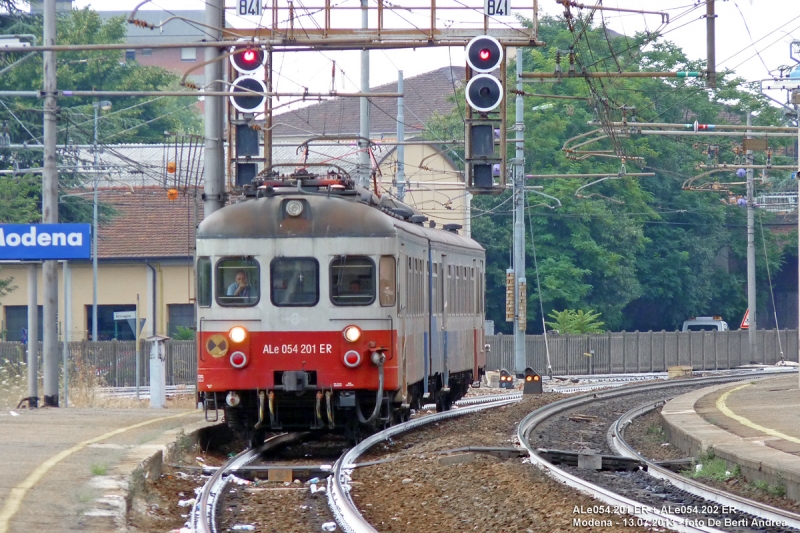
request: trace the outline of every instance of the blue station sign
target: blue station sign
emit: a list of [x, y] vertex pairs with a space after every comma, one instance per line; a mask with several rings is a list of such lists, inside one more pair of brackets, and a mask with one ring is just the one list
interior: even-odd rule
[[48, 260], [91, 259], [91, 224], [85, 223], [70, 223], [68, 224], [0, 224], [0, 260]]

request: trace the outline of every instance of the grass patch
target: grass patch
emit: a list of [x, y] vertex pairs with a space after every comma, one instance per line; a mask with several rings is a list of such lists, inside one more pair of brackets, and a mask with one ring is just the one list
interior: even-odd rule
[[688, 471], [684, 471], [683, 475], [696, 479], [709, 479], [723, 482], [733, 478], [741, 476], [741, 471], [738, 465], [731, 469], [728, 466], [726, 461], [720, 458], [716, 458], [712, 450], [698, 457], [693, 463], [693, 468]]
[[646, 430], [646, 434], [650, 437], [658, 440], [662, 442], [666, 442], [667, 438], [666, 433], [661, 425], [657, 423], [652, 423]]
[[776, 485], [772, 485], [768, 484], [766, 480], [758, 480], [750, 483], [753, 488], [764, 493], [777, 497], [785, 497], [786, 493], [786, 489], [785, 485], [781, 479]]
[[96, 476], [99, 476], [106, 475], [108, 467], [107, 465], [103, 464], [97, 464], [93, 463], [91, 466], [91, 473]]

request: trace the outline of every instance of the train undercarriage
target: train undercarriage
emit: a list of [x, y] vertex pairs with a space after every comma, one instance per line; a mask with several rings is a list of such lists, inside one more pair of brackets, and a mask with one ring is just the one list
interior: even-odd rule
[[224, 420], [230, 428], [248, 440], [252, 446], [260, 444], [268, 432], [307, 430], [326, 432], [342, 433], [355, 442], [375, 432], [410, 419], [412, 409], [419, 410], [425, 404], [435, 404], [437, 412], [449, 410], [453, 403], [465, 395], [473, 380], [472, 372], [450, 373], [447, 387], [443, 387], [443, 377], [440, 373], [430, 377], [428, 385], [429, 394], [425, 395], [422, 381], [410, 385], [405, 399], [400, 391], [382, 391], [379, 400], [378, 391], [360, 390], [344, 391], [323, 390], [308, 386], [290, 390], [279, 389], [273, 390], [241, 390], [201, 393], [207, 419], [216, 419], [221, 408], [224, 412]]

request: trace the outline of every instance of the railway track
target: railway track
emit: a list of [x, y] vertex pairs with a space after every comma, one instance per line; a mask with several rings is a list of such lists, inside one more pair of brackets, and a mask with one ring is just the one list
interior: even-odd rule
[[[519, 424], [518, 438], [530, 455], [532, 462], [556, 479], [596, 498], [615, 511], [632, 515], [636, 524], [648, 524], [654, 527], [693, 532], [742, 531], [777, 532], [796, 531], [790, 524], [788, 516], [773, 508], [767, 509], [756, 502], [745, 505], [734, 498], [722, 500], [718, 492], [697, 490], [693, 493], [669, 483], [642, 480], [650, 477], [642, 471], [612, 474], [554, 464], [546, 459], [542, 451], [542, 439], [537, 439], [536, 446], [531, 444], [533, 432], [556, 419], [563, 425], [565, 413], [574, 412], [576, 408], [582, 408], [587, 414], [582, 415], [587, 420], [596, 417], [595, 426], [611, 425], [612, 419], [603, 420], [602, 408], [610, 411], [619, 410], [620, 406], [634, 402], [638, 407], [646, 400], [652, 405], [661, 400], [658, 396], [673, 396], [676, 388], [699, 387], [723, 382], [755, 378], [753, 373], [719, 376], [675, 382], [651, 383], [597, 392], [555, 402], [533, 412]], [[601, 453], [595, 436], [586, 439], [592, 448], [586, 451], [585, 457]], [[569, 441], [563, 436], [561, 440], [545, 441], [547, 447], [566, 449]], [[622, 420], [628, 420], [640, 410], [624, 407]], [[613, 420], [618, 428], [623, 423], [617, 415]], [[617, 434], [608, 440], [620, 440]], [[572, 443], [576, 440], [574, 432], [571, 436]], [[665, 471], [656, 465], [657, 471]]]
[[621, 416], [609, 429], [607, 437], [609, 447], [616, 451], [619, 455], [637, 460], [644, 464], [647, 474], [656, 479], [663, 480], [686, 492], [715, 503], [727, 509], [736, 509], [740, 511], [773, 523], [782, 523], [791, 528], [800, 530], [800, 514], [781, 509], [709, 486], [681, 475], [661, 466], [638, 453], [625, 439], [624, 434], [625, 429], [634, 419], [662, 406], [664, 402], [650, 403], [632, 409]]
[[[283, 447], [302, 441], [308, 435], [303, 433], [287, 433], [270, 438], [259, 448], [246, 450], [231, 458], [221, 467], [214, 469], [211, 476], [200, 490], [191, 514], [188, 526], [191, 530], [198, 533], [218, 533], [223, 530], [219, 525], [221, 498], [229, 489], [229, 481], [232, 476], [248, 475], [255, 468], [253, 464]], [[464, 399], [456, 403], [456, 409], [441, 413], [427, 415], [393, 427], [377, 435], [383, 436], [376, 439], [367, 439], [353, 450], [361, 446], [365, 449], [369, 448], [368, 442], [380, 442], [398, 433], [408, 431], [426, 424], [494, 406], [504, 405], [521, 400], [521, 392], [507, 394], [491, 395]], [[328, 491], [329, 504], [334, 516], [352, 517], [351, 511], [347, 509], [347, 498], [342, 498], [339, 493], [331, 499], [330, 492], [332, 488], [331, 478], [338, 476], [334, 465], [333, 476], [328, 478], [328, 486], [320, 491]], [[350, 460], [358, 456], [346, 454], [337, 461], [335, 465], [350, 465]], [[341, 506], [330, 502], [342, 502]], [[319, 465], [323, 470], [325, 465]]]

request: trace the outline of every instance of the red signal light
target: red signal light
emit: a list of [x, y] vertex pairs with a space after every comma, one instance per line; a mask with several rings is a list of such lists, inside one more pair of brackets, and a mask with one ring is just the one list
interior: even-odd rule
[[484, 48], [480, 50], [479, 55], [480, 59], [484, 61], [488, 60], [490, 58], [491, 54], [490, 50]]
[[246, 50], [243, 55], [243, 59], [247, 62], [252, 62], [256, 59], [256, 55], [255, 51], [251, 50]]

